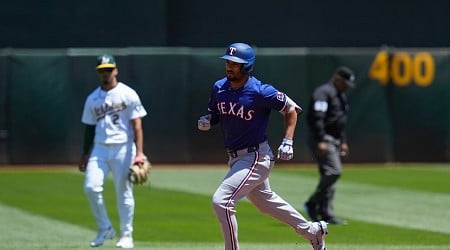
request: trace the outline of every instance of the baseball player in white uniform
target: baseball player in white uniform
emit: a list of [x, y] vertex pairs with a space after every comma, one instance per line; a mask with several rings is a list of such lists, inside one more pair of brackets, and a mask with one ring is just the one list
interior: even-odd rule
[[141, 162], [145, 156], [143, 152], [143, 132], [141, 118], [147, 114], [137, 93], [131, 88], [125, 84], [117, 81], [118, 71], [114, 57], [110, 55], [98, 56], [97, 63], [97, 69], [101, 83], [86, 99], [82, 116], [82, 123], [86, 124], [84, 143], [84, 151], [79, 166], [79, 170], [86, 173], [84, 187], [91, 209], [99, 230], [96, 238], [89, 243], [93, 247], [101, 246], [105, 240], [114, 238], [116, 234], [107, 213], [102, 193], [104, 182], [108, 174], [112, 172], [116, 194], [116, 198], [120, 221], [120, 238], [116, 245], [120, 248], [134, 248], [133, 237], [132, 239], [134, 210], [135, 203], [133, 193], [132, 185], [128, 179], [129, 168], [133, 161]]

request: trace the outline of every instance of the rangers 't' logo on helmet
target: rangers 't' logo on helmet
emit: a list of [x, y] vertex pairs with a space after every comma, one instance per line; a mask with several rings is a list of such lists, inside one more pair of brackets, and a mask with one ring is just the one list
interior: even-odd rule
[[237, 49], [234, 47], [230, 47], [229, 50], [229, 55], [233, 55], [234, 53]]

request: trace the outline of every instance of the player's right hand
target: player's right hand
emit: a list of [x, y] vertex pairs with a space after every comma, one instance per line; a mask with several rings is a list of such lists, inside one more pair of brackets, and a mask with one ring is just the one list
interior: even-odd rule
[[323, 155], [327, 152], [328, 148], [328, 143], [326, 142], [319, 142], [317, 145], [317, 152], [319, 155]]
[[210, 121], [210, 116], [208, 115], [204, 115], [206, 116], [201, 116], [198, 121], [198, 129], [202, 131], [206, 131], [210, 130], [211, 126]]

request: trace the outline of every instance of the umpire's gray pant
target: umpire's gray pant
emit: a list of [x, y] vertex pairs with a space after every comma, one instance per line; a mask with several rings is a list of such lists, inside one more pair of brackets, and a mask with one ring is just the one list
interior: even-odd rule
[[342, 172], [342, 165], [340, 155], [340, 142], [337, 140], [329, 141], [327, 149], [324, 154], [318, 154], [317, 149], [317, 142], [313, 140], [310, 140], [310, 146], [316, 161], [317, 161], [320, 175], [320, 179], [315, 191], [311, 196], [307, 203], [317, 206], [318, 210], [317, 209], [318, 214], [325, 220], [335, 216], [333, 203], [336, 189], [336, 184]]

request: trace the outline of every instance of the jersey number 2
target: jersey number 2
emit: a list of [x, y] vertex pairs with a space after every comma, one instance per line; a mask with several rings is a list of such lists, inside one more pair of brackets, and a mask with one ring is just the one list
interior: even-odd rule
[[112, 120], [113, 124], [117, 125], [118, 124], [119, 116], [118, 114], [113, 114], [112, 116]]

